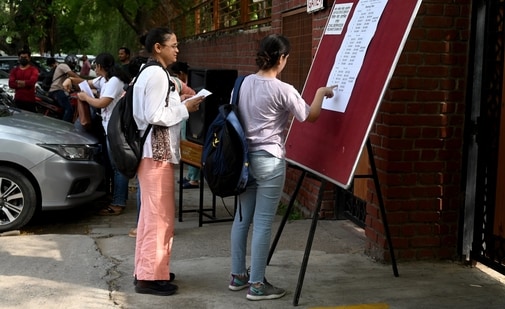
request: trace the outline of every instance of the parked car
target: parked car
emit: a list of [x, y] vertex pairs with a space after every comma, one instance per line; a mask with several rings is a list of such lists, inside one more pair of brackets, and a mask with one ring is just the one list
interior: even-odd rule
[[77, 131], [72, 124], [52, 118], [6, 106], [0, 104], [0, 232], [21, 228], [31, 220], [37, 210], [46, 210], [65, 209], [90, 202], [105, 194], [97, 190], [103, 178], [104, 172], [103, 166], [97, 162], [101, 152], [97, 139], [88, 134]]

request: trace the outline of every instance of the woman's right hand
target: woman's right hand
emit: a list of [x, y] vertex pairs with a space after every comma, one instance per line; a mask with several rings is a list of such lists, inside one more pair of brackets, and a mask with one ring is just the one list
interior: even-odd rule
[[333, 97], [335, 93], [334, 91], [337, 87], [337, 85], [333, 85], [333, 86], [322, 87], [318, 89], [323, 92], [323, 96], [327, 98], [331, 98]]

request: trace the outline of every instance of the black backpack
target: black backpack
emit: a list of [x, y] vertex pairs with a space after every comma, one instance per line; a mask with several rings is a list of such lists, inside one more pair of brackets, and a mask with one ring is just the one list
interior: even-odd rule
[[46, 73], [43, 80], [42, 81], [41, 86], [43, 90], [48, 91], [49, 91], [50, 87], [52, 83], [55, 70], [55, 68], [53, 68], [48, 72]]
[[[43, 80], [42, 79], [41, 88], [45, 91], [49, 91], [50, 88], [53, 81], [53, 79], [56, 67], [53, 67], [50, 71], [46, 73]], [[65, 73], [54, 79], [57, 80], [62, 77], [68, 75]]]
[[126, 177], [132, 178], [136, 175], [138, 166], [142, 157], [142, 151], [145, 140], [152, 126], [150, 123], [142, 137], [133, 116], [133, 89], [137, 78], [146, 67], [153, 65], [161, 65], [156, 62], [148, 62], [143, 67], [131, 83], [127, 85], [123, 97], [119, 100], [111, 113], [107, 129], [107, 137], [109, 144], [111, 158], [118, 170]]
[[220, 105], [218, 114], [209, 127], [206, 136], [203, 147], [202, 160], [202, 168], [205, 179], [212, 193], [217, 196], [223, 197], [239, 195], [240, 193], [244, 192], [247, 184], [249, 171], [248, 168], [249, 163], [248, 156], [248, 146], [244, 131], [240, 122], [237, 111], [240, 87], [245, 76], [239, 76], [235, 82], [231, 104]]

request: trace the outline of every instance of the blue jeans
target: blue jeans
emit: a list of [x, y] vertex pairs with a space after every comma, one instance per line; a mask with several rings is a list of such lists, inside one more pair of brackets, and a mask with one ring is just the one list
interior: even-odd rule
[[199, 181], [200, 179], [200, 169], [196, 167], [189, 165], [188, 166], [188, 170], [187, 179], [190, 181]]
[[[246, 259], [248, 231], [251, 223], [253, 227], [251, 246], [251, 262], [250, 283], [264, 282], [266, 265], [270, 246], [272, 224], [274, 220], [284, 185], [286, 172], [286, 164], [284, 159], [279, 159], [264, 151], [257, 151], [249, 154], [250, 163], [249, 167], [251, 180], [249, 182], [245, 192], [240, 195], [240, 209], [236, 212], [231, 231], [231, 248], [232, 264], [231, 273], [234, 275], [242, 275], [247, 274]], [[240, 212], [242, 215], [242, 222], [240, 219]]]
[[51, 97], [64, 109], [64, 113], [62, 117], [62, 120], [69, 122], [73, 122], [74, 110], [70, 102], [70, 100], [67, 94], [62, 90], [57, 90], [50, 93]]
[[125, 207], [127, 198], [128, 198], [128, 194], [129, 178], [120, 173], [112, 159], [110, 148], [109, 144], [107, 139], [107, 149], [109, 153], [110, 163], [112, 167], [114, 180], [113, 183], [112, 196], [112, 200], [111, 205]]

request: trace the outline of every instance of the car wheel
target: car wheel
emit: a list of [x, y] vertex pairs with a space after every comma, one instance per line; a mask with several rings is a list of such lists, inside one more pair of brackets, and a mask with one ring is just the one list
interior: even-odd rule
[[0, 231], [5, 231], [18, 229], [25, 225], [30, 221], [34, 214], [36, 209], [37, 201], [35, 189], [27, 177], [15, 169], [8, 167], [0, 167]]

